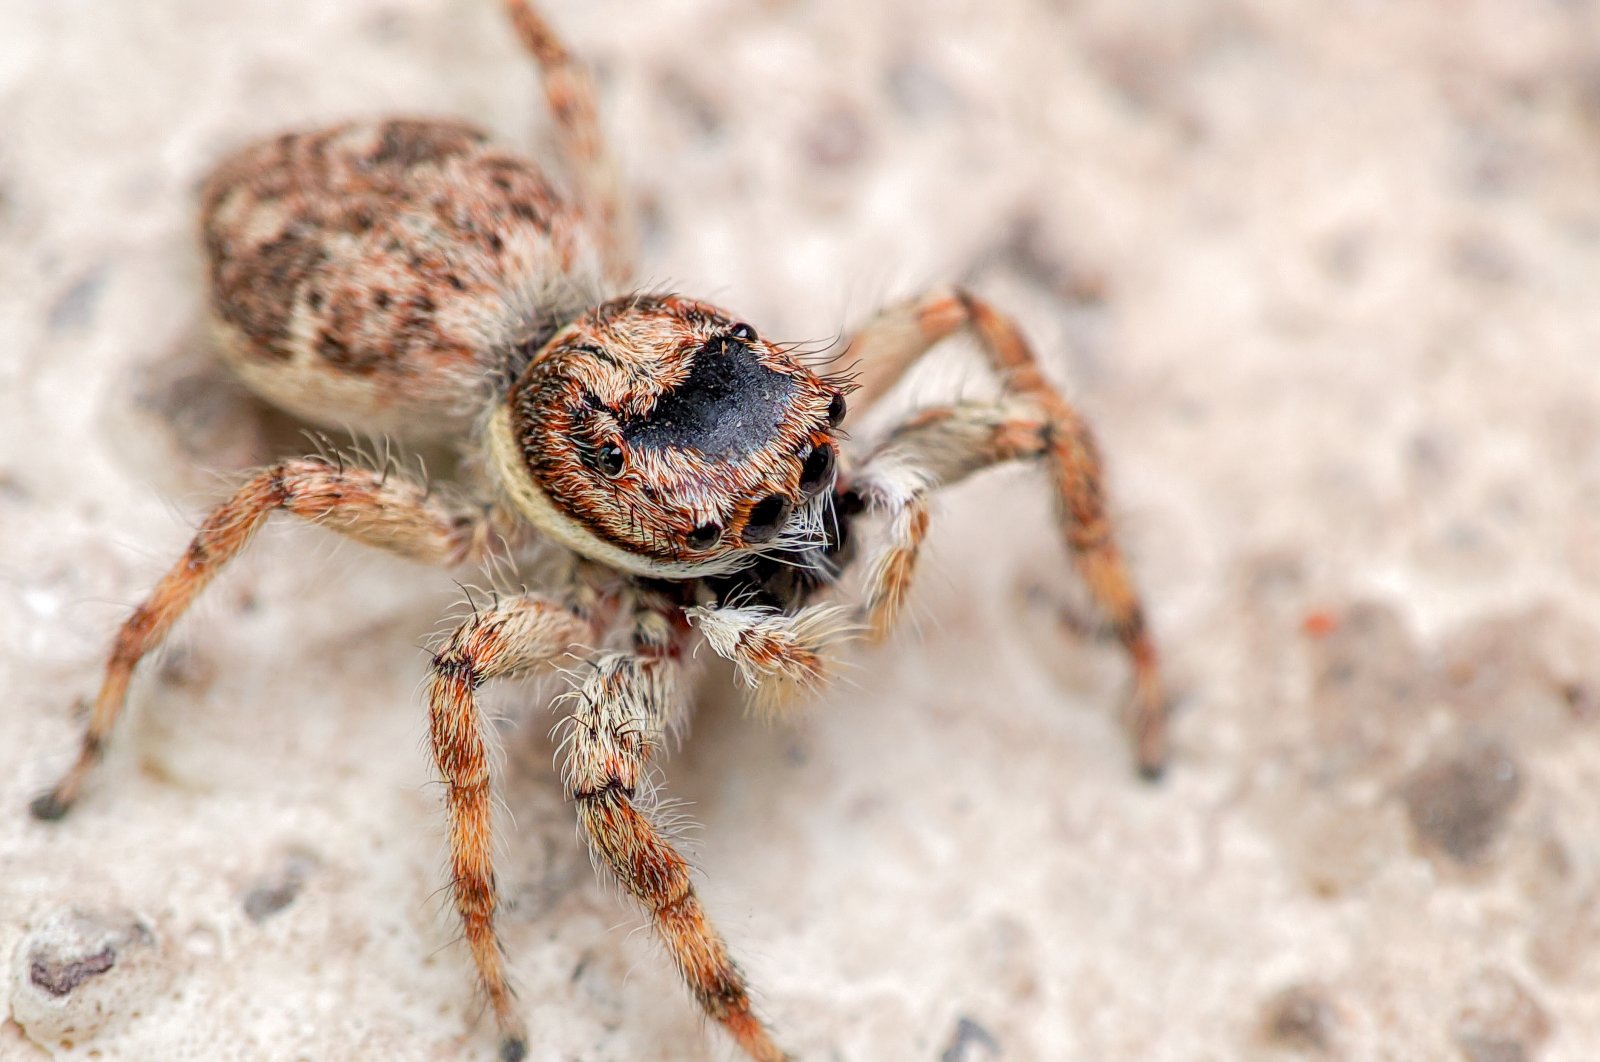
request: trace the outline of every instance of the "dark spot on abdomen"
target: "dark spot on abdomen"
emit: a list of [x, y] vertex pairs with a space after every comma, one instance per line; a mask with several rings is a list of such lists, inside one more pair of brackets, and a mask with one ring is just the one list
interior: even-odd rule
[[213, 306], [221, 319], [237, 327], [252, 343], [255, 350], [270, 357], [286, 360], [292, 355], [289, 326], [297, 292], [326, 259], [326, 252], [314, 235], [303, 235], [291, 228], [265, 244], [236, 251], [230, 232], [212, 229], [208, 218], [206, 243], [211, 260]]
[[464, 123], [436, 121], [398, 119], [385, 122], [380, 126], [379, 144], [367, 161], [372, 168], [394, 167], [403, 171], [427, 164], [436, 164], [449, 158], [467, 153], [485, 144], [488, 138], [480, 131]]

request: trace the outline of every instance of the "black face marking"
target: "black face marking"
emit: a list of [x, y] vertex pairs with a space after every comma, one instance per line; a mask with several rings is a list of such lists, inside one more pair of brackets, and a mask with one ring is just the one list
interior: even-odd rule
[[662, 394], [648, 414], [623, 424], [624, 437], [631, 445], [647, 448], [673, 448], [694, 450], [710, 458], [728, 459], [762, 449], [773, 437], [798, 386], [792, 378], [762, 365], [748, 346], [733, 339], [714, 340], [695, 353], [689, 376], [676, 387]]

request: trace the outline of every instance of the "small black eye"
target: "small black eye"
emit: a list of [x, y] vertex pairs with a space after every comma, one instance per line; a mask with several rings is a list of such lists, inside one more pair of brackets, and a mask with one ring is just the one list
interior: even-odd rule
[[751, 512], [743, 532], [743, 539], [749, 543], [759, 543], [768, 541], [776, 536], [780, 526], [788, 517], [792, 510], [792, 505], [788, 499], [779, 494], [772, 494], [757, 503]]
[[624, 454], [620, 447], [613, 443], [608, 443], [603, 445], [595, 452], [594, 465], [600, 472], [610, 478], [615, 478], [621, 475], [625, 464]]
[[721, 536], [723, 529], [719, 524], [713, 522], [700, 525], [691, 531], [687, 536], [686, 541], [690, 548], [697, 550], [707, 549], [714, 545]]
[[835, 394], [830, 403], [827, 412], [827, 418], [830, 426], [838, 426], [845, 418], [847, 411], [847, 404], [843, 394]]
[[800, 486], [802, 491], [809, 495], [815, 493], [827, 485], [834, 470], [836, 459], [835, 449], [831, 444], [823, 443], [814, 448], [803, 465]]
[[746, 342], [753, 342], [757, 337], [755, 330], [749, 325], [743, 322], [739, 322], [732, 326], [729, 332], [730, 337]]

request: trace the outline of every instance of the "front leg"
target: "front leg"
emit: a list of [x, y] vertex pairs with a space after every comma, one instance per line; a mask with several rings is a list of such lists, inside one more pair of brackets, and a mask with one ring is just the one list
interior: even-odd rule
[[754, 704], [765, 713], [773, 716], [800, 696], [819, 690], [830, 678], [832, 652], [838, 644], [861, 631], [846, 608], [835, 605], [814, 605], [790, 613], [759, 605], [694, 606], [685, 613], [714, 652], [735, 664], [741, 681], [754, 693]]
[[60, 819], [76, 801], [86, 777], [100, 759], [113, 727], [125, 703], [129, 684], [139, 662], [161, 643], [173, 625], [228, 562], [240, 553], [272, 513], [282, 511], [356, 540], [423, 563], [453, 566], [484, 555], [490, 530], [482, 513], [449, 503], [408, 478], [318, 458], [282, 461], [255, 472], [234, 495], [205, 518], [185, 553], [126, 620], [116, 636], [75, 763], [54, 788], [32, 801], [32, 814], [41, 819]]
[[986, 302], [961, 288], [937, 289], [884, 311], [853, 336], [842, 356], [861, 364], [855, 403], [862, 410], [880, 400], [931, 347], [964, 328], [972, 334], [1003, 387], [1008, 401], [984, 414], [971, 405], [928, 410], [905, 422], [870, 460], [856, 493], [890, 519], [890, 546], [877, 556], [870, 580], [870, 618], [880, 637], [896, 617], [913, 574], [917, 551], [929, 525], [928, 492], [993, 463], [1038, 457], [1049, 464], [1061, 512], [1063, 536], [1094, 600], [1113, 626], [1133, 665], [1136, 686], [1129, 719], [1139, 768], [1146, 777], [1157, 777], [1165, 765], [1167, 706], [1154, 644], [1145, 624], [1143, 608], [1114, 538], [1104, 504], [1102, 463], [1087, 423], [1048, 379], [1017, 325]]
[[428, 694], [430, 743], [435, 762], [447, 786], [452, 897], [484, 991], [495, 1014], [501, 1037], [500, 1055], [504, 1062], [519, 1062], [527, 1055], [525, 1028], [515, 1012], [494, 924], [497, 896], [493, 868], [491, 779], [483, 716], [475, 692], [484, 680], [522, 675], [597, 637], [589, 621], [555, 603], [529, 594], [502, 601], [463, 624], [435, 656]]
[[651, 815], [650, 761], [671, 729], [676, 714], [678, 667], [672, 656], [647, 643], [631, 654], [612, 654], [599, 659], [587, 680], [570, 694], [571, 710], [563, 721], [564, 781], [577, 807], [582, 833], [596, 857], [644, 908], [687, 985], [707, 1015], [721, 1024], [749, 1056], [762, 1062], [778, 1062], [786, 1058], [753, 1011], [746, 980], [730, 958], [725, 943], [710, 922], [692, 886], [687, 862], [664, 836]]
[[956, 482], [985, 467], [1012, 460], [1041, 459], [1048, 462], [1057, 491], [1063, 535], [1093, 598], [1109, 619], [1133, 666], [1134, 692], [1128, 718], [1139, 770], [1147, 777], [1158, 777], [1166, 760], [1166, 703], [1154, 644], [1145, 625], [1142, 607], [1116, 543], [1105, 511], [1100, 461], [1088, 428], [1062, 401], [1052, 410], [1019, 400], [997, 404], [968, 404], [923, 410], [896, 429], [860, 469], [852, 485], [870, 508], [888, 515], [888, 540], [868, 565], [868, 621], [880, 637], [893, 624], [908, 590], [929, 519], [928, 497], [933, 490]]

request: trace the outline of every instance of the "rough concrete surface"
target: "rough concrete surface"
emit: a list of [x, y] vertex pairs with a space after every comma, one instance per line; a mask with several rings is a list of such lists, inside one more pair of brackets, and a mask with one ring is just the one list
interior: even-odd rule
[[[1023, 471], [992, 473], [942, 500], [911, 631], [855, 655], [852, 675], [791, 728], [745, 720], [723, 672], [710, 673], [689, 743], [669, 764], [669, 793], [692, 804], [701, 887], [784, 1043], [804, 1059], [1594, 1059], [1600, 1044], [1600, 8], [1590, 0], [1298, 4], [1252, 1], [562, 3], [550, 14], [600, 73], [606, 121], [642, 204], [645, 279], [734, 306], [769, 335], [826, 340], [887, 299], [957, 278], [1014, 312], [1103, 435], [1115, 508], [1180, 700], [1173, 771], [1159, 787], [1137, 782], [1116, 720], [1127, 677], [1116, 649], [1087, 636], [1040, 481]], [[534, 79], [490, 0], [5, 1], [0, 7], [0, 950], [0, 1056], [123, 1059], [442, 1059], [491, 1057], [494, 1042], [442, 894], [442, 817], [423, 743], [418, 643], [460, 596], [448, 577], [278, 525], [220, 583], [136, 687], [133, 709], [80, 808], [59, 824], [28, 820], [26, 801], [67, 762], [114, 623], [171, 559], [228, 474], [298, 446], [294, 430], [208, 366], [200, 336], [203, 284], [192, 228], [196, 181], [229, 147], [280, 128], [394, 110], [470, 116], [518, 145], [545, 135]], [[550, 764], [549, 719], [529, 690], [496, 699], [522, 726], [505, 728], [504, 935], [539, 1059], [728, 1058], [630, 908], [593, 878]], [[907, 401], [984, 388], [975, 357], [955, 345], [913, 383]]]

